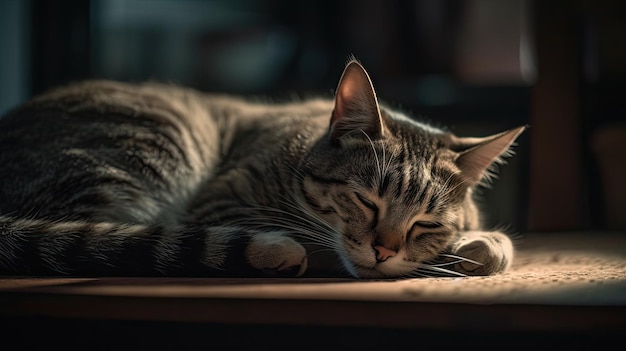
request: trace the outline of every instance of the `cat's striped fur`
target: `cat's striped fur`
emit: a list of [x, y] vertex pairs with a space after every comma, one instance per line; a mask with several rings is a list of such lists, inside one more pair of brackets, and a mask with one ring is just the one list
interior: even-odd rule
[[206, 94], [190, 89], [153, 83], [138, 85], [106, 81], [90, 81], [62, 87], [28, 101], [0, 119], [0, 272], [7, 274], [136, 275], [245, 275], [270, 274], [348, 275], [369, 278], [429, 275], [434, 273], [491, 274], [504, 271], [511, 263], [514, 248], [504, 233], [483, 231], [471, 191], [488, 175], [488, 169], [505, 154], [524, 127], [485, 138], [461, 138], [419, 122], [379, 104], [369, 78], [361, 64], [353, 60], [346, 66], [334, 99], [317, 99], [278, 104], [252, 102], [234, 97]]

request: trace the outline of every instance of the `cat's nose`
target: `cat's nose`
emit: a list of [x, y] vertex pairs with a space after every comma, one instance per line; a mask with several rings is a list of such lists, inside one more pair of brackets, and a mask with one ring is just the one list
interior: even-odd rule
[[372, 248], [374, 248], [377, 262], [383, 262], [387, 260], [387, 259], [396, 255], [397, 251], [392, 250], [385, 247], [381, 245], [376, 245]]

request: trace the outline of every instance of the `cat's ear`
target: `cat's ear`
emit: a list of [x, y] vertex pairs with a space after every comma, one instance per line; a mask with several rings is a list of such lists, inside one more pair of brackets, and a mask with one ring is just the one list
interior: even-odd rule
[[335, 94], [335, 103], [330, 122], [330, 136], [334, 139], [338, 139], [344, 136], [366, 133], [372, 139], [382, 136], [383, 132], [383, 127], [380, 109], [374, 89], [368, 74], [360, 63], [355, 60], [351, 60], [347, 65], [342, 75]]
[[476, 184], [480, 182], [484, 179], [489, 179], [494, 175], [489, 171], [494, 163], [503, 163], [502, 158], [511, 155], [510, 147], [518, 137], [527, 127], [523, 126], [494, 135], [482, 138], [456, 138], [452, 149], [462, 150], [456, 160], [456, 163], [465, 178], [472, 184]]

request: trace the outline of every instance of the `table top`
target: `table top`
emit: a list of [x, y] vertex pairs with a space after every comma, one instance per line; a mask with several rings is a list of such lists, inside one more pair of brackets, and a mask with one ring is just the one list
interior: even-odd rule
[[0, 316], [44, 316], [68, 318], [248, 324], [274, 324], [352, 326], [378, 326], [440, 329], [453, 327], [458, 328], [501, 330], [569, 330], [595, 328], [599, 330], [626, 330], [626, 233], [528, 233], [519, 243], [516, 259], [510, 271], [504, 274], [485, 277], [419, 278], [396, 280], [374, 280], [307, 278], [164, 278], [124, 277], [0, 277]]

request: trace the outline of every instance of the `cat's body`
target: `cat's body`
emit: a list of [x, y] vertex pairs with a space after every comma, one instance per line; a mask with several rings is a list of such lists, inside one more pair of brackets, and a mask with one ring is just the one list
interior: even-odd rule
[[[357, 62], [351, 61], [341, 79], [335, 99], [320, 99], [281, 104], [256, 103], [233, 97], [204, 94], [193, 90], [158, 84], [132, 85], [118, 82], [94, 81], [67, 86], [39, 96], [0, 119], [0, 272], [7, 274], [141, 275], [236, 275], [279, 274], [346, 275], [377, 278], [435, 273], [443, 268], [466, 274], [491, 274], [504, 271], [511, 263], [514, 248], [503, 233], [481, 231], [479, 213], [472, 199], [472, 190], [485, 177], [487, 169], [505, 153], [523, 128], [482, 139], [458, 137], [412, 120], [396, 111], [380, 108], [367, 74]], [[448, 261], [441, 266], [424, 264], [437, 259]]]

